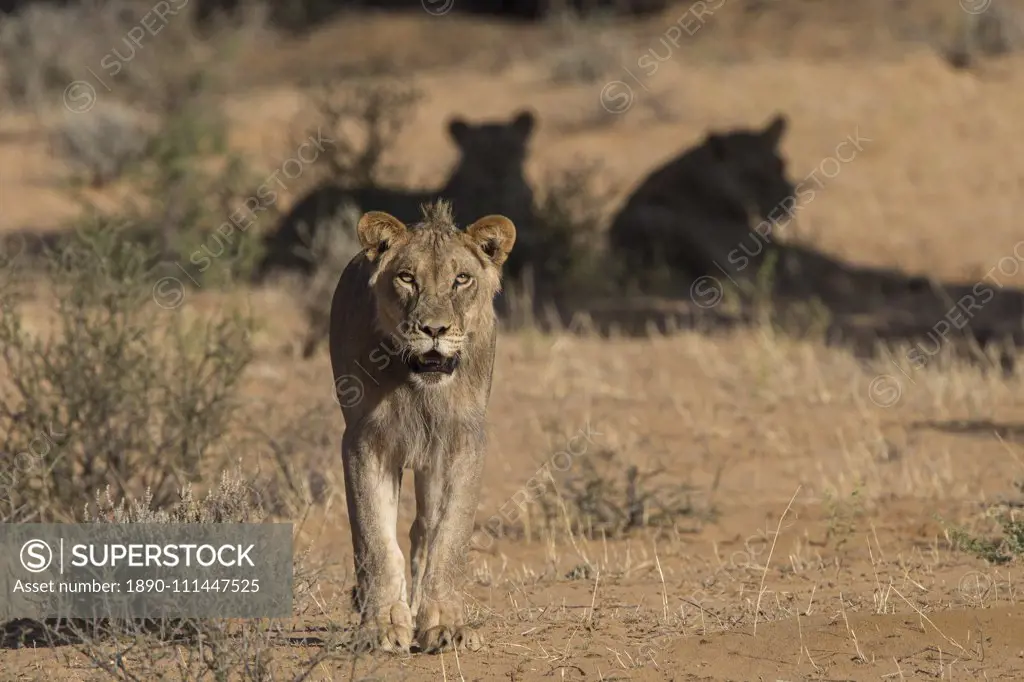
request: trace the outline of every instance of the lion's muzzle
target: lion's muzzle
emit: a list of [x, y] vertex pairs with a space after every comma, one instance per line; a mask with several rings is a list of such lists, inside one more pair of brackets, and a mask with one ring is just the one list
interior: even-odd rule
[[450, 375], [454, 373], [460, 362], [458, 354], [446, 356], [435, 350], [432, 350], [420, 355], [412, 355], [407, 362], [409, 368], [413, 373], [420, 374], [436, 373]]

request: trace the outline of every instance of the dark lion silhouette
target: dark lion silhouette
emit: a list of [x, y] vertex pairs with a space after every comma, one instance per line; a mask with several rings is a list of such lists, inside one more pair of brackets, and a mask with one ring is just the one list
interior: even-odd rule
[[752, 243], [753, 229], [766, 221], [783, 219], [795, 204], [795, 187], [786, 176], [786, 164], [779, 152], [779, 144], [787, 126], [787, 118], [779, 113], [760, 130], [741, 129], [709, 133], [701, 144], [686, 151], [654, 171], [637, 186], [613, 220], [609, 232], [609, 243], [614, 255], [624, 263], [629, 278], [642, 283], [651, 271], [664, 267], [677, 276], [693, 279], [706, 275], [721, 275], [723, 269], [735, 273], [749, 270], [753, 275], [766, 250]]
[[415, 223], [419, 219], [422, 205], [441, 199], [451, 202], [457, 224], [462, 227], [484, 215], [501, 214], [513, 220], [518, 233], [528, 240], [534, 221], [534, 200], [532, 188], [525, 178], [524, 167], [529, 141], [535, 125], [535, 117], [531, 111], [521, 111], [508, 121], [489, 121], [473, 124], [456, 117], [449, 122], [448, 132], [460, 151], [460, 158], [445, 184], [436, 191], [420, 191], [386, 187], [343, 187], [333, 184], [322, 185], [298, 202], [273, 231], [264, 237], [265, 255], [256, 268], [256, 279], [261, 280], [276, 270], [290, 270], [310, 275], [315, 266], [300, 250], [316, 237], [317, 231], [331, 224], [331, 218], [348, 201], [361, 212], [376, 210], [387, 212], [407, 224]]

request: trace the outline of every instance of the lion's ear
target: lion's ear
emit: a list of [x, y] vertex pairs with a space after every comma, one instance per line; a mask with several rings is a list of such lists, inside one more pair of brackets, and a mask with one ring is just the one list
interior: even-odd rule
[[534, 128], [536, 120], [532, 110], [522, 110], [517, 114], [512, 123], [512, 127], [525, 139], [531, 134]]
[[490, 215], [479, 219], [466, 229], [466, 233], [470, 241], [481, 249], [484, 253], [498, 268], [504, 263], [512, 249], [516, 238], [516, 230], [512, 220], [500, 215]]
[[779, 113], [768, 123], [762, 133], [763, 138], [773, 147], [777, 147], [781, 141], [782, 137], [785, 132], [788, 125], [788, 120], [784, 114]]
[[461, 145], [470, 126], [460, 117], [457, 117], [450, 120], [448, 126], [448, 131], [451, 138], [457, 144]]
[[372, 261], [389, 248], [392, 243], [407, 232], [407, 227], [398, 219], [387, 213], [379, 211], [371, 211], [366, 213], [361, 217], [357, 227], [357, 232], [361, 245], [366, 251], [367, 258]]

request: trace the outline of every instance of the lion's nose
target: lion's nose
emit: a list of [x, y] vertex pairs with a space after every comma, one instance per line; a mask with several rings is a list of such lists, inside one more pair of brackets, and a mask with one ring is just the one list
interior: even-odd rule
[[438, 326], [420, 325], [420, 329], [423, 333], [432, 338], [437, 338], [446, 332], [449, 327], [447, 326]]

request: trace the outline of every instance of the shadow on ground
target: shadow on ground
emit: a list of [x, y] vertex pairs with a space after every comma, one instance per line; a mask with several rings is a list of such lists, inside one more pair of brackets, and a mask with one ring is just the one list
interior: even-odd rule
[[951, 434], [1001, 439], [1009, 441], [1020, 442], [1024, 441], [1024, 424], [1016, 423], [1000, 423], [989, 420], [946, 420], [944, 421], [921, 421], [915, 422], [910, 425], [912, 429], [928, 429]]
[[[714, 332], [763, 321], [766, 306], [772, 320], [788, 331], [802, 333], [821, 327], [830, 345], [848, 346], [859, 356], [872, 357], [883, 347], [905, 344], [914, 346], [904, 353], [914, 367], [923, 367], [948, 344], [980, 359], [992, 348], [1024, 345], [1024, 291], [985, 281], [970, 284], [941, 282], [892, 270], [858, 267], [801, 245], [781, 245], [771, 248], [779, 264], [773, 291], [735, 295], [736, 286], [724, 274], [712, 280], [709, 275], [683, 282], [678, 293], [660, 296], [642, 295], [592, 301], [564, 301], [556, 304], [559, 323], [578, 327], [582, 324], [603, 335], [614, 333], [639, 337], [653, 330], [664, 332], [681, 329]], [[1004, 348], [996, 358], [1004, 370], [1012, 370], [1012, 358]]]

